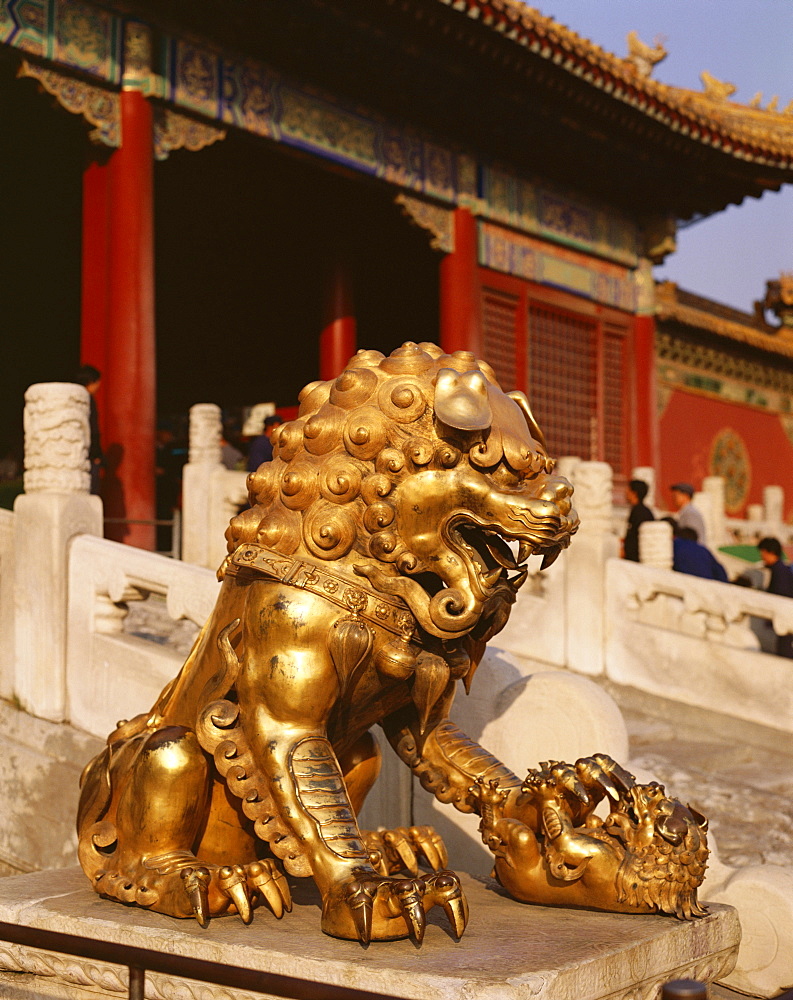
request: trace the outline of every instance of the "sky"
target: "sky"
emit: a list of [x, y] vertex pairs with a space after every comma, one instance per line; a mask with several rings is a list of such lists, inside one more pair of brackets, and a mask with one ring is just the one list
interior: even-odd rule
[[[779, 95], [779, 109], [793, 100], [793, 0], [532, 0], [531, 6], [620, 57], [627, 54], [626, 34], [634, 28], [642, 40], [650, 45], [660, 35], [669, 54], [666, 59], [654, 67], [653, 78], [670, 85], [701, 91], [700, 72], [706, 70], [717, 79], [731, 82], [738, 88], [730, 100], [747, 103], [761, 90], [764, 108], [774, 95]], [[754, 301], [763, 297], [766, 281], [793, 269], [793, 183], [776, 192], [768, 192], [759, 199], [748, 198], [742, 203], [678, 232], [678, 250], [655, 270], [656, 278], [674, 281], [681, 287], [751, 313]]]

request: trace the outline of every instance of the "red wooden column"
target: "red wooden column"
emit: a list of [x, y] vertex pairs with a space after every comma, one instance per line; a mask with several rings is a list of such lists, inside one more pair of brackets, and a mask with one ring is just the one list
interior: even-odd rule
[[[153, 207], [153, 141], [151, 105], [137, 89], [121, 91], [121, 145], [110, 157], [109, 247], [110, 251], [109, 306], [104, 379], [104, 445], [107, 456], [104, 496], [106, 517], [153, 521], [155, 514], [155, 478], [154, 473], [156, 402], [156, 371], [154, 314]], [[126, 523], [116, 532], [109, 526], [108, 535], [145, 549], [155, 548], [155, 526]]]
[[478, 357], [482, 356], [481, 301], [478, 265], [478, 239], [476, 219], [467, 208], [457, 208], [454, 212], [454, 250], [445, 256], [440, 266], [440, 345], [448, 354], [459, 350], [472, 352]]
[[634, 320], [634, 354], [636, 397], [636, 465], [651, 467], [658, 470], [660, 461], [655, 362], [655, 319], [653, 315], [637, 315]]
[[352, 279], [348, 263], [339, 256], [326, 273], [323, 304], [322, 329], [320, 335], [320, 379], [325, 380], [335, 379], [343, 370], [350, 359], [357, 349], [357, 323], [354, 308]]
[[109, 185], [109, 167], [93, 158], [83, 173], [82, 224], [81, 328], [81, 363], [93, 365], [104, 374], [106, 366], [106, 341], [109, 312], [109, 278], [110, 274], [109, 221], [110, 190]]

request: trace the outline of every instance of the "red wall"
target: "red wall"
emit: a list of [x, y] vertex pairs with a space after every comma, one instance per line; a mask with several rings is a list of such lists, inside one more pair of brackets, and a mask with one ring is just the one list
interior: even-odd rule
[[[701, 488], [703, 477], [714, 473], [709, 463], [713, 444], [719, 432], [729, 428], [741, 437], [749, 455], [749, 488], [745, 503], [761, 503], [763, 486], [780, 485], [784, 488], [786, 519], [790, 519], [793, 508], [793, 448], [784, 431], [779, 416], [751, 408], [681, 391], [674, 390], [660, 421], [661, 455], [660, 479], [657, 492], [661, 504], [670, 504], [668, 487], [673, 482], [689, 480], [697, 490]], [[734, 516], [742, 516], [743, 510]]]

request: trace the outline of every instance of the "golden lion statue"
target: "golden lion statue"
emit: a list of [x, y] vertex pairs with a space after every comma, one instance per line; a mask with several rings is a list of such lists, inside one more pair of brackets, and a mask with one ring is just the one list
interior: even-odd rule
[[[236, 911], [246, 923], [260, 902], [280, 917], [292, 905], [285, 875], [313, 877], [322, 897], [322, 929], [333, 936], [368, 941], [423, 936], [427, 910], [442, 905], [458, 937], [467, 923], [467, 904], [439, 837], [428, 827], [361, 833], [355, 817], [379, 770], [379, 753], [369, 728], [378, 723], [400, 757], [440, 801], [480, 814], [482, 839], [495, 852], [495, 875], [516, 899], [640, 912], [666, 911], [688, 916], [701, 914], [695, 898], [707, 854], [702, 816], [666, 798], [658, 785], [642, 786], [607, 756], [543, 765], [523, 782], [447, 720], [458, 679], [468, 688], [488, 640], [504, 626], [533, 554], [552, 562], [577, 528], [569, 483], [552, 475], [553, 466], [525, 396], [501, 391], [489, 366], [464, 351], [445, 356], [435, 345], [407, 343], [389, 356], [361, 350], [334, 382], [312, 383], [301, 392], [299, 417], [279, 430], [274, 459], [249, 477], [251, 508], [232, 519], [217, 605], [184, 665], [150, 712], [120, 724], [84, 772], [78, 824], [80, 861], [98, 894], [205, 924], [213, 916]], [[611, 811], [601, 820], [593, 812], [605, 796]], [[434, 871], [419, 876], [418, 856]]]

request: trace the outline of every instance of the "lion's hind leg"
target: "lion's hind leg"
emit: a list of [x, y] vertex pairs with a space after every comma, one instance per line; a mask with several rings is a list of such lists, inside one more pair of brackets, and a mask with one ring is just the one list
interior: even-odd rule
[[207, 824], [211, 798], [211, 774], [209, 762], [192, 730], [179, 726], [166, 726], [144, 735], [134, 755], [118, 754], [117, 763], [128, 767], [110, 766], [110, 798], [104, 815], [97, 819], [87, 816], [80, 832], [80, 862], [101, 895], [179, 917], [196, 916], [202, 924], [212, 917], [236, 908], [247, 922], [250, 918], [250, 882], [269, 882], [280, 876], [269, 862], [250, 861], [249, 865], [204, 863], [192, 852]]

